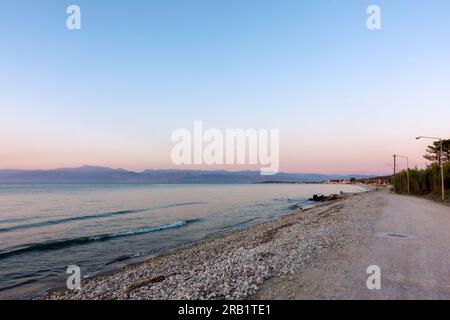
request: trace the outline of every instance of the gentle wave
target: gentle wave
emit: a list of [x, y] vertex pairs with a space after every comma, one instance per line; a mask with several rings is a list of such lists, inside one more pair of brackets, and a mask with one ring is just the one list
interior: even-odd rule
[[161, 231], [168, 229], [179, 228], [198, 221], [201, 219], [191, 219], [189, 220], [184, 220], [173, 223], [156, 226], [145, 227], [116, 233], [99, 235], [89, 236], [67, 239], [49, 241], [40, 243], [28, 244], [19, 248], [8, 251], [0, 252], [0, 260], [9, 257], [9, 256], [38, 251], [50, 251], [77, 245], [82, 245], [97, 241], [107, 241], [115, 238], [131, 236]]
[[127, 214], [143, 212], [147, 211], [147, 209], [141, 209], [137, 210], [127, 210], [111, 212], [94, 215], [79, 216], [56, 220], [51, 220], [34, 223], [30, 224], [20, 225], [13, 226], [5, 228], [0, 228], [0, 233], [10, 232], [12, 231], [28, 229], [60, 224], [76, 221], [93, 219], [100, 218], [108, 217], [116, 215], [123, 215]]
[[11, 283], [13, 284], [2, 286], [0, 286], [0, 291], [5, 291], [11, 289], [17, 288], [27, 284], [35, 283], [39, 281], [39, 279], [29, 279], [27, 280], [20, 281], [14, 282]]
[[[125, 210], [109, 212], [91, 215], [79, 216], [71, 217], [63, 219], [54, 220], [50, 220], [28, 224], [25, 224], [2, 228], [0, 228], [0, 233], [3, 233], [20, 230], [43, 227], [53, 225], [62, 224], [70, 222], [94, 219], [103, 218], [109, 217], [117, 215], [124, 215], [128, 214], [139, 213], [153, 210], [173, 208], [174, 207], [193, 205], [199, 204], [203, 204], [205, 202], [189, 202], [185, 203], [179, 203], [156, 207], [152, 208], [132, 210]], [[0, 223], [5, 221], [0, 220]]]
[[0, 219], [0, 223], [12, 223], [24, 221], [36, 220], [38, 219], [45, 218], [45, 216], [32, 216], [32, 217], [14, 218]]

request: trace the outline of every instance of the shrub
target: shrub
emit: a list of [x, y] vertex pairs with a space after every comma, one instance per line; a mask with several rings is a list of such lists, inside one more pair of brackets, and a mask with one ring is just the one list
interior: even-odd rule
[[[431, 193], [441, 193], [441, 181], [440, 168], [438, 164], [433, 164], [422, 170], [416, 168], [412, 169], [409, 169], [410, 185], [410, 192], [413, 194], [417, 194], [421, 195]], [[407, 173], [405, 169], [392, 177], [392, 182], [395, 193], [408, 193], [407, 177]], [[445, 189], [450, 189], [450, 163], [448, 162], [444, 164], [444, 181]]]

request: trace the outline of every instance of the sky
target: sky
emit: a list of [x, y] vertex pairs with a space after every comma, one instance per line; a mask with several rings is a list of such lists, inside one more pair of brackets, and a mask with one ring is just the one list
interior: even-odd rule
[[[323, 0], [152, 0], [142, 1], [96, 0], [48, 1], [1, 0], [0, 5], [0, 169], [45, 169], [97, 165], [140, 171], [145, 169], [177, 168], [170, 158], [172, 148], [171, 133], [178, 128], [192, 129], [194, 121], [201, 121], [205, 127], [223, 130], [231, 128], [280, 129], [280, 170], [287, 172], [354, 173], [382, 174], [392, 172], [392, 153], [409, 156], [410, 165], [423, 167], [427, 161], [421, 157], [430, 141], [413, 139], [419, 135], [449, 137], [450, 121], [450, 2], [446, 0], [398, 0], [394, 1], [364, 0], [327, 1]], [[76, 3], [81, 9], [81, 30], [66, 29], [67, 7]], [[381, 30], [369, 30], [366, 25], [368, 5], [377, 4], [381, 10]], [[201, 166], [189, 167], [199, 169], [241, 169], [247, 166]], [[399, 168], [405, 165], [400, 159]]]

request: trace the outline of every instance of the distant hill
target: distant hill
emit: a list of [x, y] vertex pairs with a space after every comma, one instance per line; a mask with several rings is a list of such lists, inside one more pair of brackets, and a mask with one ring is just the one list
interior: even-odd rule
[[135, 172], [122, 169], [114, 169], [105, 167], [91, 166], [83, 166], [78, 168], [64, 168], [49, 170], [0, 170], [0, 184], [88, 184], [92, 183], [99, 184], [137, 183], [142, 184], [203, 184], [210, 183], [214, 184], [225, 183], [249, 183], [272, 182], [319, 182], [334, 179], [349, 179], [353, 177], [357, 179], [369, 178], [372, 176], [358, 175], [330, 175], [306, 173], [280, 173], [270, 176], [261, 176], [259, 171], [240, 171], [234, 172], [222, 170], [211, 171], [203, 170], [175, 170], [171, 169], [163, 170], [147, 170], [140, 172]]

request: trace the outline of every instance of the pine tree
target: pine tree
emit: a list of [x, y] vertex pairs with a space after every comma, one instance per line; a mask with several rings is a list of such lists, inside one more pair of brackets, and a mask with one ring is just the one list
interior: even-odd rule
[[[435, 141], [432, 145], [428, 146], [426, 152], [427, 152], [424, 156], [424, 158], [432, 162], [440, 165], [441, 161], [440, 156], [441, 158], [440, 149], [440, 143], [439, 141]], [[443, 146], [442, 144], [443, 150], [443, 161], [445, 162], [449, 162], [450, 160], [450, 139], [446, 139], [448, 140], [443, 140]]]

